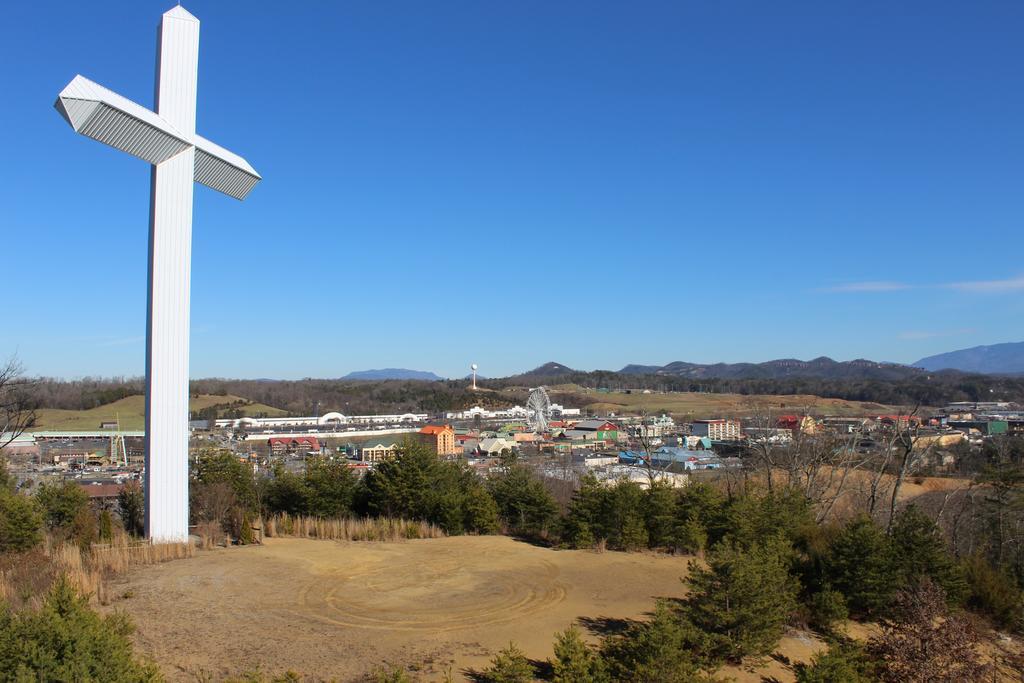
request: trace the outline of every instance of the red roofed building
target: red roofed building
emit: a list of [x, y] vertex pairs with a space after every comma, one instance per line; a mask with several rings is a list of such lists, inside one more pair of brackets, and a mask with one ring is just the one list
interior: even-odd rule
[[794, 436], [801, 432], [807, 434], [814, 434], [817, 430], [817, 422], [811, 416], [787, 415], [782, 415], [777, 419], [776, 424], [777, 428], [782, 429], [786, 429], [792, 432]]
[[316, 451], [320, 451], [320, 443], [316, 437], [308, 436], [297, 436], [293, 437], [272, 437], [268, 440], [268, 444], [273, 454], [278, 455], [290, 453]]
[[440, 456], [449, 456], [461, 453], [461, 449], [456, 446], [455, 432], [451, 425], [427, 425], [420, 430], [416, 435], [419, 440], [432, 448]]

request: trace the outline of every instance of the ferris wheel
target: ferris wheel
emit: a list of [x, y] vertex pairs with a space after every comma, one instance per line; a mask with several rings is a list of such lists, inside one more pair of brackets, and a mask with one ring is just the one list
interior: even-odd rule
[[526, 405], [530, 425], [535, 433], [541, 433], [547, 430], [548, 422], [551, 412], [551, 403], [548, 394], [543, 386], [531, 390]]

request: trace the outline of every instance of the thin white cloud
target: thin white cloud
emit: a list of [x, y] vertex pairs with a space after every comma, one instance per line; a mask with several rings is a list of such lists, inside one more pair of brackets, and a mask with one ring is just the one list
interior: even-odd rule
[[1018, 276], [1014, 278], [995, 280], [970, 281], [950, 283], [943, 285], [943, 287], [964, 292], [979, 293], [999, 293], [1012, 292], [1024, 290], [1024, 276]]
[[825, 291], [844, 293], [869, 292], [884, 292], [905, 290], [913, 287], [905, 283], [890, 281], [865, 281], [863, 282], [854, 282], [825, 288]]
[[1024, 274], [1014, 277], [1003, 279], [951, 282], [934, 284], [918, 285], [894, 281], [867, 281], [847, 283], [823, 288], [818, 291], [835, 293], [880, 293], [913, 289], [947, 289], [966, 293], [985, 294], [997, 294], [1024, 291]]
[[975, 328], [961, 328], [963, 329], [931, 331], [907, 331], [901, 332], [896, 336], [902, 340], [919, 340], [955, 336], [969, 334], [976, 332]]

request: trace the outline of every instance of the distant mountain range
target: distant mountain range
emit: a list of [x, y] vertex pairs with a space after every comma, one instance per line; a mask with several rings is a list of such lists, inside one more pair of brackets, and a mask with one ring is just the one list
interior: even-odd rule
[[912, 365], [932, 371], [951, 369], [966, 372], [988, 374], [1024, 374], [1024, 342], [1017, 342], [973, 347], [930, 356], [917, 361]]
[[[866, 360], [837, 361], [824, 356], [806, 361], [795, 359], [780, 359], [759, 363], [725, 363], [703, 364], [677, 361], [663, 365], [629, 364], [615, 372], [622, 375], [652, 375], [690, 379], [767, 379], [810, 378], [828, 380], [873, 380], [896, 381], [923, 377], [926, 373], [944, 370], [985, 374], [1024, 374], [1024, 342], [975, 347], [923, 358], [912, 365]], [[411, 380], [434, 381], [444, 379], [432, 372], [395, 368], [387, 368], [352, 372], [341, 378], [345, 380]], [[581, 372], [558, 362], [549, 362], [534, 369], [506, 379], [521, 379], [525, 382], [542, 382], [546, 379], [564, 377]], [[485, 380], [481, 374], [477, 380]]]
[[433, 381], [445, 379], [432, 372], [421, 371], [399, 368], [384, 368], [350, 372], [340, 379], [347, 380], [412, 380]]
[[696, 379], [776, 379], [800, 377], [811, 377], [825, 379], [874, 379], [897, 380], [920, 375], [923, 370], [905, 365], [860, 359], [840, 362], [827, 357], [821, 357], [808, 361], [793, 359], [781, 359], [758, 363], [734, 363], [698, 364], [679, 361], [660, 366], [630, 364], [618, 371], [623, 374], [640, 374], [669, 376]]
[[[825, 357], [820, 357], [809, 361], [793, 359], [781, 359], [758, 363], [734, 363], [699, 364], [678, 361], [661, 366], [653, 365], [630, 364], [617, 371], [606, 371], [611, 374], [628, 375], [653, 375], [691, 379], [783, 379], [790, 378], [899, 380], [924, 376], [926, 371], [915, 367], [894, 363], [879, 362], [860, 359], [841, 362]], [[560, 363], [550, 362], [509, 379], [538, 382], [550, 378], [564, 377], [581, 372]]]

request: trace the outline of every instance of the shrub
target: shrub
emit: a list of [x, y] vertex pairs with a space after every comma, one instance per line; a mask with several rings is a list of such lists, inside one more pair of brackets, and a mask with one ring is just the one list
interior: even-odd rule
[[26, 496], [4, 492], [0, 492], [0, 552], [22, 552], [32, 549], [41, 543], [43, 519], [41, 511], [34, 500]]
[[563, 632], [556, 634], [554, 646], [554, 659], [551, 663], [552, 669], [552, 683], [610, 683], [610, 678], [604, 661], [584, 641], [579, 631], [574, 625]]
[[708, 649], [705, 636], [682, 619], [663, 601], [658, 602], [653, 618], [649, 621], [633, 625], [623, 634], [607, 638], [602, 645], [601, 654], [606, 664], [611, 680], [640, 683], [687, 683], [709, 680], [701, 673], [701, 669], [713, 664], [701, 654]]
[[871, 683], [877, 680], [876, 666], [865, 652], [863, 647], [855, 642], [842, 641], [830, 643], [826, 651], [813, 657], [809, 664], [798, 663], [795, 667], [796, 683]]
[[78, 595], [66, 579], [60, 579], [52, 588], [38, 611], [24, 610], [16, 613], [0, 606], [0, 681], [100, 681], [112, 683], [128, 683], [161, 680], [155, 665], [140, 662], [134, 656], [129, 638], [133, 626], [125, 615], [117, 614], [102, 617], [89, 608], [85, 598]]
[[492, 659], [491, 666], [483, 672], [486, 679], [492, 683], [528, 683], [533, 680], [535, 671], [523, 653], [515, 644], [510, 642], [509, 646], [501, 651]]
[[125, 483], [118, 495], [118, 507], [121, 520], [125, 530], [134, 537], [141, 537], [144, 533], [144, 495], [140, 483], [133, 481]]
[[1024, 595], [1014, 580], [1004, 572], [994, 568], [982, 555], [974, 555], [963, 561], [963, 567], [968, 587], [967, 605], [979, 610], [990, 616], [1000, 627], [1012, 629], [1024, 633]]
[[842, 593], [830, 589], [826, 589], [811, 595], [810, 605], [811, 611], [811, 625], [823, 632], [830, 633], [836, 624], [849, 618], [845, 599]]
[[983, 661], [978, 650], [979, 638], [971, 625], [962, 615], [948, 612], [943, 590], [927, 578], [897, 594], [891, 618], [882, 621], [882, 634], [871, 639], [867, 651], [880, 666], [879, 680], [889, 683], [954, 683], [985, 680], [991, 671], [991, 665]]

